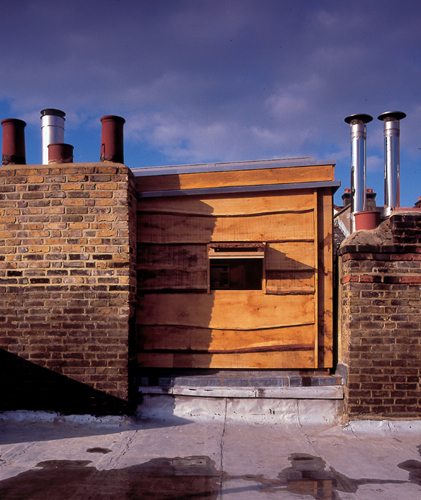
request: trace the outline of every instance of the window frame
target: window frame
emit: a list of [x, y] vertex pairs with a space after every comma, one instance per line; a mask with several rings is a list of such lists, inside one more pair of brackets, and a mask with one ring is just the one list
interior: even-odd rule
[[[262, 259], [262, 264], [261, 289], [252, 289], [254, 291], [261, 291], [266, 294], [266, 242], [220, 242], [216, 243], [211, 243], [207, 245], [208, 263], [208, 293], [217, 289], [211, 289], [210, 273], [211, 261], [221, 259], [227, 260], [232, 259], [240, 260], [245, 259]], [[244, 290], [231, 290], [227, 289], [226, 291], [234, 292], [242, 291]], [[245, 289], [245, 291], [250, 290], [250, 289]]]

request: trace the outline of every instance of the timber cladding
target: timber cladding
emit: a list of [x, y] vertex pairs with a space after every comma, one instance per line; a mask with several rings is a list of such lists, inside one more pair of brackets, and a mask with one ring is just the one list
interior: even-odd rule
[[126, 166], [113, 163], [71, 164], [33, 166], [19, 165], [3, 166], [0, 171], [0, 292], [2, 297], [0, 319], [0, 347], [24, 360], [57, 373], [123, 400], [128, 399], [128, 350], [130, 317], [134, 315], [136, 226], [136, 201], [133, 175]]
[[137, 218], [137, 288], [138, 292], [137, 331], [138, 363], [140, 367], [209, 368], [329, 368], [332, 363], [332, 188], [312, 188], [255, 193], [166, 196], [161, 190], [206, 188], [214, 186], [265, 184], [308, 180], [312, 175], [319, 180], [333, 179], [333, 166], [313, 168], [309, 167], [290, 169], [282, 168], [257, 171], [205, 173], [137, 178], [137, 191], [161, 191], [160, 196], [139, 198]]
[[256, 186], [255, 185], [309, 182], [316, 182], [324, 180], [332, 181], [334, 177], [334, 170], [332, 165], [325, 165], [321, 166], [313, 166], [270, 168], [262, 170], [242, 170], [240, 176], [238, 171], [232, 171], [218, 172], [192, 173], [187, 173], [180, 175], [166, 175], [155, 177], [145, 177], [137, 179], [137, 189], [140, 191], [153, 191], [179, 189], [192, 189], [205, 187], [225, 187], [238, 185], [240, 177], [242, 185]]

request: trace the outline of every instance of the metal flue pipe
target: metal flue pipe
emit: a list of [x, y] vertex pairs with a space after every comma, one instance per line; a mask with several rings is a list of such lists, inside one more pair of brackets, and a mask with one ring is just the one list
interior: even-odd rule
[[25, 139], [25, 134], [24, 129], [27, 123], [22, 120], [11, 118], [0, 121], [3, 128], [2, 155], [2, 165], [7, 165], [11, 164], [24, 165], [26, 164]]
[[[354, 114], [346, 117], [345, 122], [350, 124], [351, 146], [351, 208], [352, 214], [363, 211], [366, 211], [366, 124], [373, 120], [372, 116], [365, 114]], [[352, 216], [352, 231], [355, 231], [354, 217]]]
[[63, 111], [49, 108], [41, 111], [42, 129], [42, 164], [48, 164], [48, 146], [51, 144], [64, 143], [64, 130], [65, 114]]
[[385, 112], [378, 116], [378, 119], [384, 122], [384, 152], [385, 156], [384, 175], [384, 186], [385, 192], [384, 197], [385, 215], [387, 216], [391, 214], [393, 207], [400, 207], [400, 147], [399, 143], [400, 131], [400, 120], [406, 117], [405, 113], [398, 111]]

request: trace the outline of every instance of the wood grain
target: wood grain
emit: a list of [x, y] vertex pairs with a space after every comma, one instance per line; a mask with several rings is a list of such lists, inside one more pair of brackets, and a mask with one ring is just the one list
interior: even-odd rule
[[248, 217], [214, 217], [192, 216], [172, 214], [139, 213], [138, 218], [138, 236], [140, 242], [147, 243], [163, 244], [176, 243], [196, 243], [250, 241], [312, 240], [314, 239], [314, 214], [313, 209], [305, 212], [259, 215]]
[[237, 215], [252, 215], [264, 213], [300, 211], [305, 210], [310, 210], [314, 208], [313, 190], [306, 189], [304, 190], [294, 190], [293, 194], [287, 191], [270, 192], [264, 195], [251, 193], [252, 194], [233, 194], [222, 196], [194, 196], [147, 198], [138, 200], [137, 205], [138, 212], [182, 213], [192, 215], [212, 215], [216, 216]]
[[303, 271], [305, 272], [297, 271], [293, 272], [271, 271], [266, 271], [266, 294], [315, 294], [315, 273], [312, 271]]
[[137, 248], [137, 281], [138, 291], [159, 290], [171, 289], [176, 290], [196, 290], [198, 289], [207, 290], [208, 286], [208, 264], [207, 249], [206, 245], [149, 245], [139, 244]]
[[172, 269], [152, 270], [142, 269], [137, 272], [138, 286], [138, 291], [163, 290], [171, 289], [176, 290], [202, 290], [207, 291], [208, 287], [208, 273], [207, 269], [201, 270], [199, 269], [193, 270], [174, 268]]
[[195, 368], [236, 369], [287, 369], [293, 367], [299, 367], [303, 369], [310, 368], [314, 368], [314, 354], [310, 351], [292, 351], [288, 352], [248, 353], [226, 354], [205, 354], [173, 353], [169, 354], [155, 353], [139, 353], [137, 357], [139, 367], [172, 368]]
[[319, 348], [318, 363], [320, 367], [329, 368], [333, 367], [333, 199], [331, 187], [319, 191], [318, 196], [318, 212], [320, 215], [318, 218], [318, 246], [319, 250], [318, 255], [320, 271], [319, 273], [318, 290], [319, 301], [318, 306], [318, 315], [319, 333], [318, 338]]
[[232, 186], [239, 186], [292, 183], [330, 181], [334, 179], [334, 170], [333, 165], [326, 165], [322, 166], [283, 167], [279, 168], [251, 170], [216, 172], [209, 172], [141, 177], [136, 178], [138, 191], [151, 191], [206, 188]]
[[139, 244], [137, 247], [137, 261], [138, 269], [170, 269], [174, 268], [187, 269], [207, 269], [208, 258], [206, 245], [149, 245]]
[[284, 296], [266, 295], [261, 291], [235, 291], [215, 290], [208, 294], [192, 293], [187, 295], [181, 294], [146, 294], [139, 298], [139, 311], [140, 323], [146, 325], [177, 325], [217, 329], [246, 330], [272, 328], [286, 326], [314, 324], [315, 309], [314, 295], [290, 295]]
[[182, 350], [191, 351], [229, 351], [254, 350], [258, 351], [267, 350], [288, 350], [297, 349], [308, 350], [314, 349], [314, 341], [315, 329], [314, 325], [305, 325], [297, 327], [290, 327], [270, 329], [240, 331], [223, 329], [223, 330], [165, 325], [148, 326], [144, 325], [139, 328], [138, 349], [144, 351], [157, 350], [178, 351]]
[[308, 271], [314, 270], [315, 266], [315, 254], [314, 249], [315, 245], [315, 241], [304, 242], [302, 241], [295, 241], [291, 242], [274, 243], [270, 242], [267, 246], [265, 259], [267, 271], [272, 270], [293, 271], [297, 270]]

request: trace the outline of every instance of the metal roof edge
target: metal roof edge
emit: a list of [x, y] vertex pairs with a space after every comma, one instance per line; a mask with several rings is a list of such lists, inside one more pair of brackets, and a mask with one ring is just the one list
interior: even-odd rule
[[175, 175], [189, 173], [218, 172], [223, 171], [253, 170], [275, 168], [298, 167], [309, 166], [336, 165], [336, 160], [329, 159], [327, 160], [315, 160], [309, 157], [302, 158], [275, 159], [263, 160], [257, 160], [232, 162], [210, 163], [168, 166], [148, 167], [135, 167], [131, 168], [132, 173], [137, 177], [150, 176]]
[[334, 194], [341, 185], [341, 181], [322, 181], [318, 182], [299, 183], [279, 184], [262, 185], [240, 186], [230, 186], [181, 190], [150, 191], [138, 192], [138, 199], [161, 197], [191, 196], [195, 195], [226, 194], [254, 192], [289, 190], [332, 187]]

